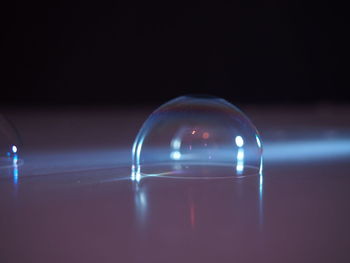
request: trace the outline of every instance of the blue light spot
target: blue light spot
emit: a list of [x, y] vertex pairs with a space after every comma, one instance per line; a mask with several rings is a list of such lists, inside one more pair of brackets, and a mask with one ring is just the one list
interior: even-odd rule
[[240, 148], [238, 150], [237, 156], [237, 160], [236, 171], [238, 174], [242, 174], [242, 173], [244, 169], [244, 149]]
[[13, 178], [14, 184], [18, 184], [18, 168], [16, 164], [13, 169]]
[[237, 160], [240, 161], [244, 159], [244, 150], [243, 149], [239, 149], [238, 153], [237, 154]]
[[171, 144], [172, 148], [175, 150], [176, 150], [180, 149], [181, 145], [181, 142], [179, 138], [177, 138], [173, 140]]
[[139, 172], [137, 172], [135, 176], [135, 180], [138, 182], [142, 181], [141, 180], [141, 173]]
[[18, 158], [17, 154], [14, 154], [13, 159], [13, 165], [17, 166]]
[[170, 158], [171, 156], [171, 159], [175, 160], [179, 160], [181, 157], [181, 153], [178, 151], [174, 151], [172, 152]]
[[17, 162], [18, 164], [18, 158], [17, 154], [14, 154], [13, 159], [13, 179], [15, 186], [18, 182], [18, 167]]

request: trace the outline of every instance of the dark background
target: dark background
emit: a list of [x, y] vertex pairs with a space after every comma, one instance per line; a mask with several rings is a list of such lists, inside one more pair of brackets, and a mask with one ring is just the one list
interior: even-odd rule
[[347, 90], [349, 86], [348, 66], [348, 48], [350, 43], [346, 41], [349, 31], [345, 7], [338, 6], [335, 2], [279, 1], [268, 0], [255, 3], [247, 1], [234, 1], [224, 5], [216, 2], [186, 3], [164, 1], [156, 3], [127, 1], [103, 3], [99, 1], [27, 2], [15, 2], [15, 6], [1, 9], [3, 19], [2, 42], [2, 80], [0, 101], [2, 105], [67, 105], [74, 104], [101, 105], [125, 105], [158, 104], [174, 97], [188, 93], [204, 93], [224, 97], [234, 103], [282, 104], [287, 103], [348, 103]]

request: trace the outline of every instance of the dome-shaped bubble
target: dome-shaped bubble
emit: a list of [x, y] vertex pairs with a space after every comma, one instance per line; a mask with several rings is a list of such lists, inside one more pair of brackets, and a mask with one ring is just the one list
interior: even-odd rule
[[174, 99], [164, 104], [152, 113], [142, 126], [135, 140], [132, 151], [132, 179], [139, 181], [142, 176], [166, 176], [185, 178], [197, 177], [201, 178], [222, 177], [240, 177], [259, 173], [262, 165], [262, 147], [258, 131], [249, 119], [235, 106], [223, 99], [209, 96], [183, 96]]
[[2, 115], [0, 113], [0, 168], [15, 166], [19, 164], [18, 153], [19, 152], [20, 140], [17, 132], [13, 125]]

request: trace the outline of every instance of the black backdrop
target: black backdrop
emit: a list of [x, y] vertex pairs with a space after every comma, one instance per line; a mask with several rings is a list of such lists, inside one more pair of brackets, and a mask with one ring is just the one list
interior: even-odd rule
[[348, 48], [347, 36], [349, 29], [346, 20], [346, 10], [330, 1], [311, 4], [306, 1], [276, 1], [269, 0], [256, 3], [248, 1], [233, 1], [229, 4], [221, 5], [215, 1], [197, 4], [163, 1], [159, 3], [123, 1], [103, 3], [99, 1], [64, 2], [17, 2], [14, 8], [1, 10], [3, 14], [7, 13], [3, 26], [2, 64], [6, 69], [2, 71], [2, 79], [0, 103], [9, 105], [93, 104], [124, 105], [161, 103], [173, 97], [188, 93], [204, 93], [224, 97], [235, 103], [315, 103], [324, 102], [349, 103], [346, 89], [350, 86], [347, 74]]

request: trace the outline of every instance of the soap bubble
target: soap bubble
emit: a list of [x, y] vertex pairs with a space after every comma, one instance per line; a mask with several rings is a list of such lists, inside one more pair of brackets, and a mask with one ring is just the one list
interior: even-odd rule
[[137, 135], [132, 150], [132, 179], [138, 181], [144, 176], [157, 176], [181, 178], [189, 178], [242, 177], [259, 173], [262, 166], [262, 145], [258, 131], [249, 119], [238, 108], [221, 98], [206, 96], [181, 96], [164, 104], [152, 113], [144, 123]]
[[13, 125], [2, 115], [0, 113], [0, 168], [10, 167], [17, 166], [20, 162], [19, 157], [18, 159], [19, 149], [20, 145], [21, 145], [19, 137], [17, 132]]

